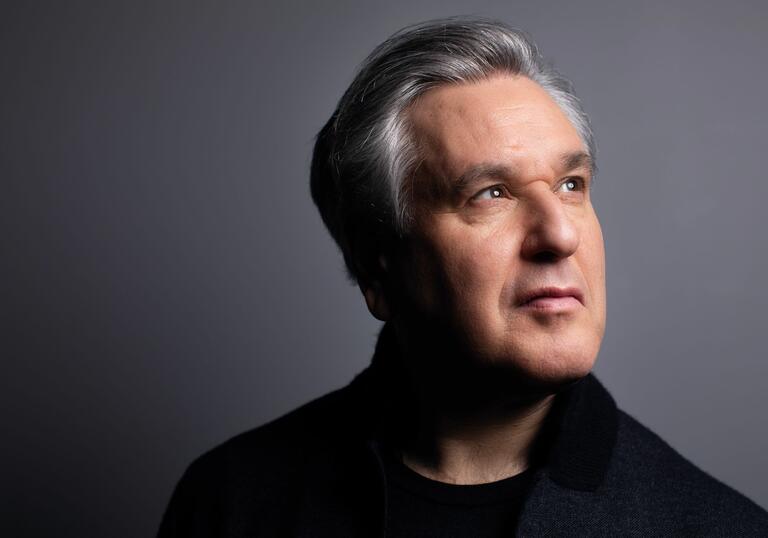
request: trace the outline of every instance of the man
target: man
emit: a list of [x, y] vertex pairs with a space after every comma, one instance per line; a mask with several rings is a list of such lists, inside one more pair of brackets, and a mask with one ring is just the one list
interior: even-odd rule
[[768, 514], [750, 501], [693, 466], [652, 433], [622, 412], [590, 372], [604, 335], [606, 313], [603, 238], [590, 195], [595, 167], [595, 148], [590, 125], [568, 82], [544, 63], [527, 37], [499, 23], [451, 18], [408, 28], [390, 38], [370, 55], [318, 137], [312, 165], [311, 193], [371, 311], [384, 324], [371, 366], [347, 386], [262, 427], [236, 437], [193, 462], [178, 485], [161, 526], [160, 536], [768, 536]]

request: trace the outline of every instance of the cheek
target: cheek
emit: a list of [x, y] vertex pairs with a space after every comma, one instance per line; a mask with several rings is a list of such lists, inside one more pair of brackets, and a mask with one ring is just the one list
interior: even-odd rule
[[433, 282], [438, 284], [443, 295], [443, 303], [450, 302], [446, 306], [457, 307], [474, 312], [497, 305], [499, 297], [512, 276], [515, 257], [515, 249], [513, 239], [510, 235], [502, 233], [479, 234], [474, 230], [461, 230], [439, 240], [432, 239], [425, 251], [429, 253], [427, 265], [431, 267], [431, 272], [435, 277]]
[[605, 254], [603, 238], [599, 223], [596, 217], [587, 232], [583, 237], [584, 244], [582, 260], [582, 266], [585, 273], [585, 278], [589, 287], [592, 300], [594, 304], [594, 310], [598, 316], [604, 318], [605, 314]]

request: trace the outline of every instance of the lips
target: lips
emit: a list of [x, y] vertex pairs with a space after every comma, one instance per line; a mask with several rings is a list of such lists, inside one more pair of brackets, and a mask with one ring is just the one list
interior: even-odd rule
[[527, 304], [543, 298], [574, 298], [584, 305], [584, 296], [580, 289], [573, 287], [543, 287], [523, 293], [519, 302], [518, 301], [518, 306], [523, 306]]

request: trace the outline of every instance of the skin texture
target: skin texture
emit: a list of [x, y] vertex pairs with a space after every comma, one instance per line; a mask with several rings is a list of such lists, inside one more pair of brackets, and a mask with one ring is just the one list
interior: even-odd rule
[[[586, 375], [592, 368], [604, 334], [606, 314], [604, 248], [600, 225], [590, 199], [591, 168], [582, 139], [559, 107], [541, 87], [526, 77], [500, 74], [479, 82], [441, 86], [427, 92], [408, 109], [408, 117], [422, 160], [409, 185], [414, 223], [399, 246], [381, 258], [381, 276], [363, 289], [371, 313], [393, 322], [421, 401], [419, 435], [410, 448], [409, 464], [426, 476], [457, 483], [475, 483], [514, 474], [525, 467], [527, 451], [557, 389]], [[581, 301], [563, 310], [543, 310], [520, 305], [524, 293], [544, 286], [575, 287], [582, 293]]]

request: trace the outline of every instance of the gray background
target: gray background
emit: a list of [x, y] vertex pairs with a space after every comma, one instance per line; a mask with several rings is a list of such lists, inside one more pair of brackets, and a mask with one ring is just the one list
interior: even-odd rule
[[368, 315], [357, 289], [344, 280], [341, 260], [309, 200], [307, 171], [313, 139], [368, 50], [402, 25], [447, 14], [476, 14], [497, 17], [529, 31], [556, 65], [573, 79], [598, 132], [600, 173], [594, 193], [606, 240], [609, 323], [596, 371], [621, 404], [701, 467], [768, 507], [768, 438], [764, 421], [766, 365], [766, 168], [768, 8], [765, 3], [737, 1], [718, 7], [704, 2], [408, 1], [387, 2], [114, 3], [4, 2], [0, 10], [0, 323], [1, 523], [2, 536], [144, 536], [153, 534], [174, 484], [192, 458], [221, 441], [345, 383], [368, 362], [379, 324]]

